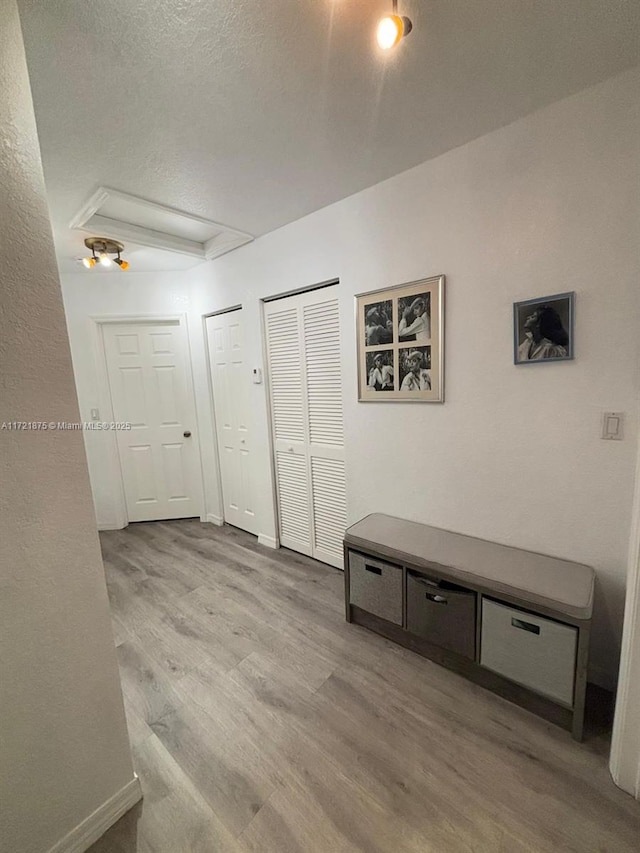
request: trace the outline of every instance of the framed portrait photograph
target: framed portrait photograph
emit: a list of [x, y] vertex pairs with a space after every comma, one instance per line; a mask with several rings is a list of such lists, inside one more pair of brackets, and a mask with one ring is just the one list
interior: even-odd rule
[[434, 277], [356, 296], [358, 352], [358, 399], [363, 402], [382, 401], [444, 402], [444, 275]]
[[570, 360], [574, 358], [574, 310], [575, 292], [569, 292], [514, 303], [514, 364], [531, 364]]

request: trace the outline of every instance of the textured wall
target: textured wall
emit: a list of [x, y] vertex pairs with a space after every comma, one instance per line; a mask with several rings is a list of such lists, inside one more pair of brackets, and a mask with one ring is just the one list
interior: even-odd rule
[[[133, 779], [133, 775], [83, 443], [79, 432], [0, 430], [0, 500], [2, 563], [0, 586], [0, 645], [2, 649], [1, 720], [2, 729], [0, 798], [5, 825], [0, 830], [0, 848], [8, 853], [43, 853]], [[78, 421], [78, 413], [63, 308], [52, 243], [33, 111], [15, 0], [0, 0], [0, 187], [0, 267], [2, 271], [0, 346], [2, 381], [0, 392], [0, 421]]]
[[[268, 235], [243, 248], [189, 272], [194, 352], [199, 353], [200, 315], [241, 302], [246, 306], [248, 356], [255, 366], [262, 362], [259, 298], [336, 277], [340, 277], [349, 520], [379, 511], [591, 564], [599, 572], [591, 676], [611, 685], [615, 678], [621, 628], [633, 483], [638, 392], [639, 252], [638, 158], [640, 73], [636, 70], [589, 89]], [[357, 293], [441, 273], [446, 273], [446, 401], [445, 405], [357, 404], [353, 295]], [[515, 367], [512, 350], [512, 301], [576, 290], [576, 360], [568, 363]], [[251, 386], [255, 410], [256, 474], [263, 484], [260, 512], [261, 531], [269, 536], [273, 522], [267, 416], [263, 386]], [[627, 416], [625, 441], [608, 443], [599, 439], [601, 410], [624, 410]], [[209, 413], [202, 406], [201, 445], [214, 446]], [[197, 381], [201, 399], [208, 393], [204, 381]], [[210, 493], [218, 488], [213, 479], [206, 485]]]

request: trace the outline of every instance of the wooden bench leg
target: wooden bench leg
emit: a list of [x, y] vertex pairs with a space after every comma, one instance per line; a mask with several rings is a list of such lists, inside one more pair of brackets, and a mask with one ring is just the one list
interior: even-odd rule
[[583, 737], [585, 709], [586, 690], [587, 682], [587, 668], [589, 637], [590, 632], [588, 627], [580, 627], [578, 634], [578, 644], [576, 662], [576, 667], [572, 732], [573, 738], [578, 741], [582, 741]]
[[352, 618], [350, 602], [350, 582], [349, 578], [350, 574], [349, 567], [349, 552], [347, 546], [344, 544], [344, 569], [345, 591], [345, 598], [346, 620], [348, 623], [352, 623]]

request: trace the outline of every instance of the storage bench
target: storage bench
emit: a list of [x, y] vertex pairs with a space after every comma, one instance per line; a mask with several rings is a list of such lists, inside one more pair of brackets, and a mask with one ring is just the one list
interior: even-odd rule
[[346, 621], [358, 623], [463, 674], [482, 685], [570, 730], [576, 740], [582, 740], [588, 652], [595, 576], [594, 570], [587, 566], [380, 514], [371, 514], [351, 527], [344, 534]]

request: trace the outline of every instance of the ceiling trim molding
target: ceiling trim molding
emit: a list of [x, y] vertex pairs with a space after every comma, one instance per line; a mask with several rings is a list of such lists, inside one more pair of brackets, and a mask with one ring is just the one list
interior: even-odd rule
[[[102, 236], [143, 246], [191, 256], [203, 260], [212, 260], [255, 239], [252, 235], [229, 227], [176, 209], [105, 187], [99, 187], [72, 219], [70, 223], [70, 229]], [[106, 204], [113, 201], [137, 208], [143, 221], [145, 211], [178, 220], [183, 229], [193, 223], [201, 231], [203, 227], [214, 233], [208, 240], [190, 239], [180, 235], [104, 215], [100, 213]]]
[[110, 195], [110, 191], [102, 187], [100, 187], [80, 209], [70, 222], [69, 227], [73, 230], [83, 230], [82, 226], [87, 222], [105, 202]]
[[127, 241], [151, 248], [161, 249], [206, 259], [205, 251], [202, 243], [162, 232], [152, 230], [95, 214], [90, 218], [91, 230], [84, 226], [78, 230], [95, 232], [103, 236], [122, 241]]
[[235, 232], [227, 228], [224, 232], [205, 242], [204, 246], [205, 256], [207, 260], [212, 260], [237, 248], [249, 242], [253, 241], [254, 237], [249, 237], [241, 232]]

